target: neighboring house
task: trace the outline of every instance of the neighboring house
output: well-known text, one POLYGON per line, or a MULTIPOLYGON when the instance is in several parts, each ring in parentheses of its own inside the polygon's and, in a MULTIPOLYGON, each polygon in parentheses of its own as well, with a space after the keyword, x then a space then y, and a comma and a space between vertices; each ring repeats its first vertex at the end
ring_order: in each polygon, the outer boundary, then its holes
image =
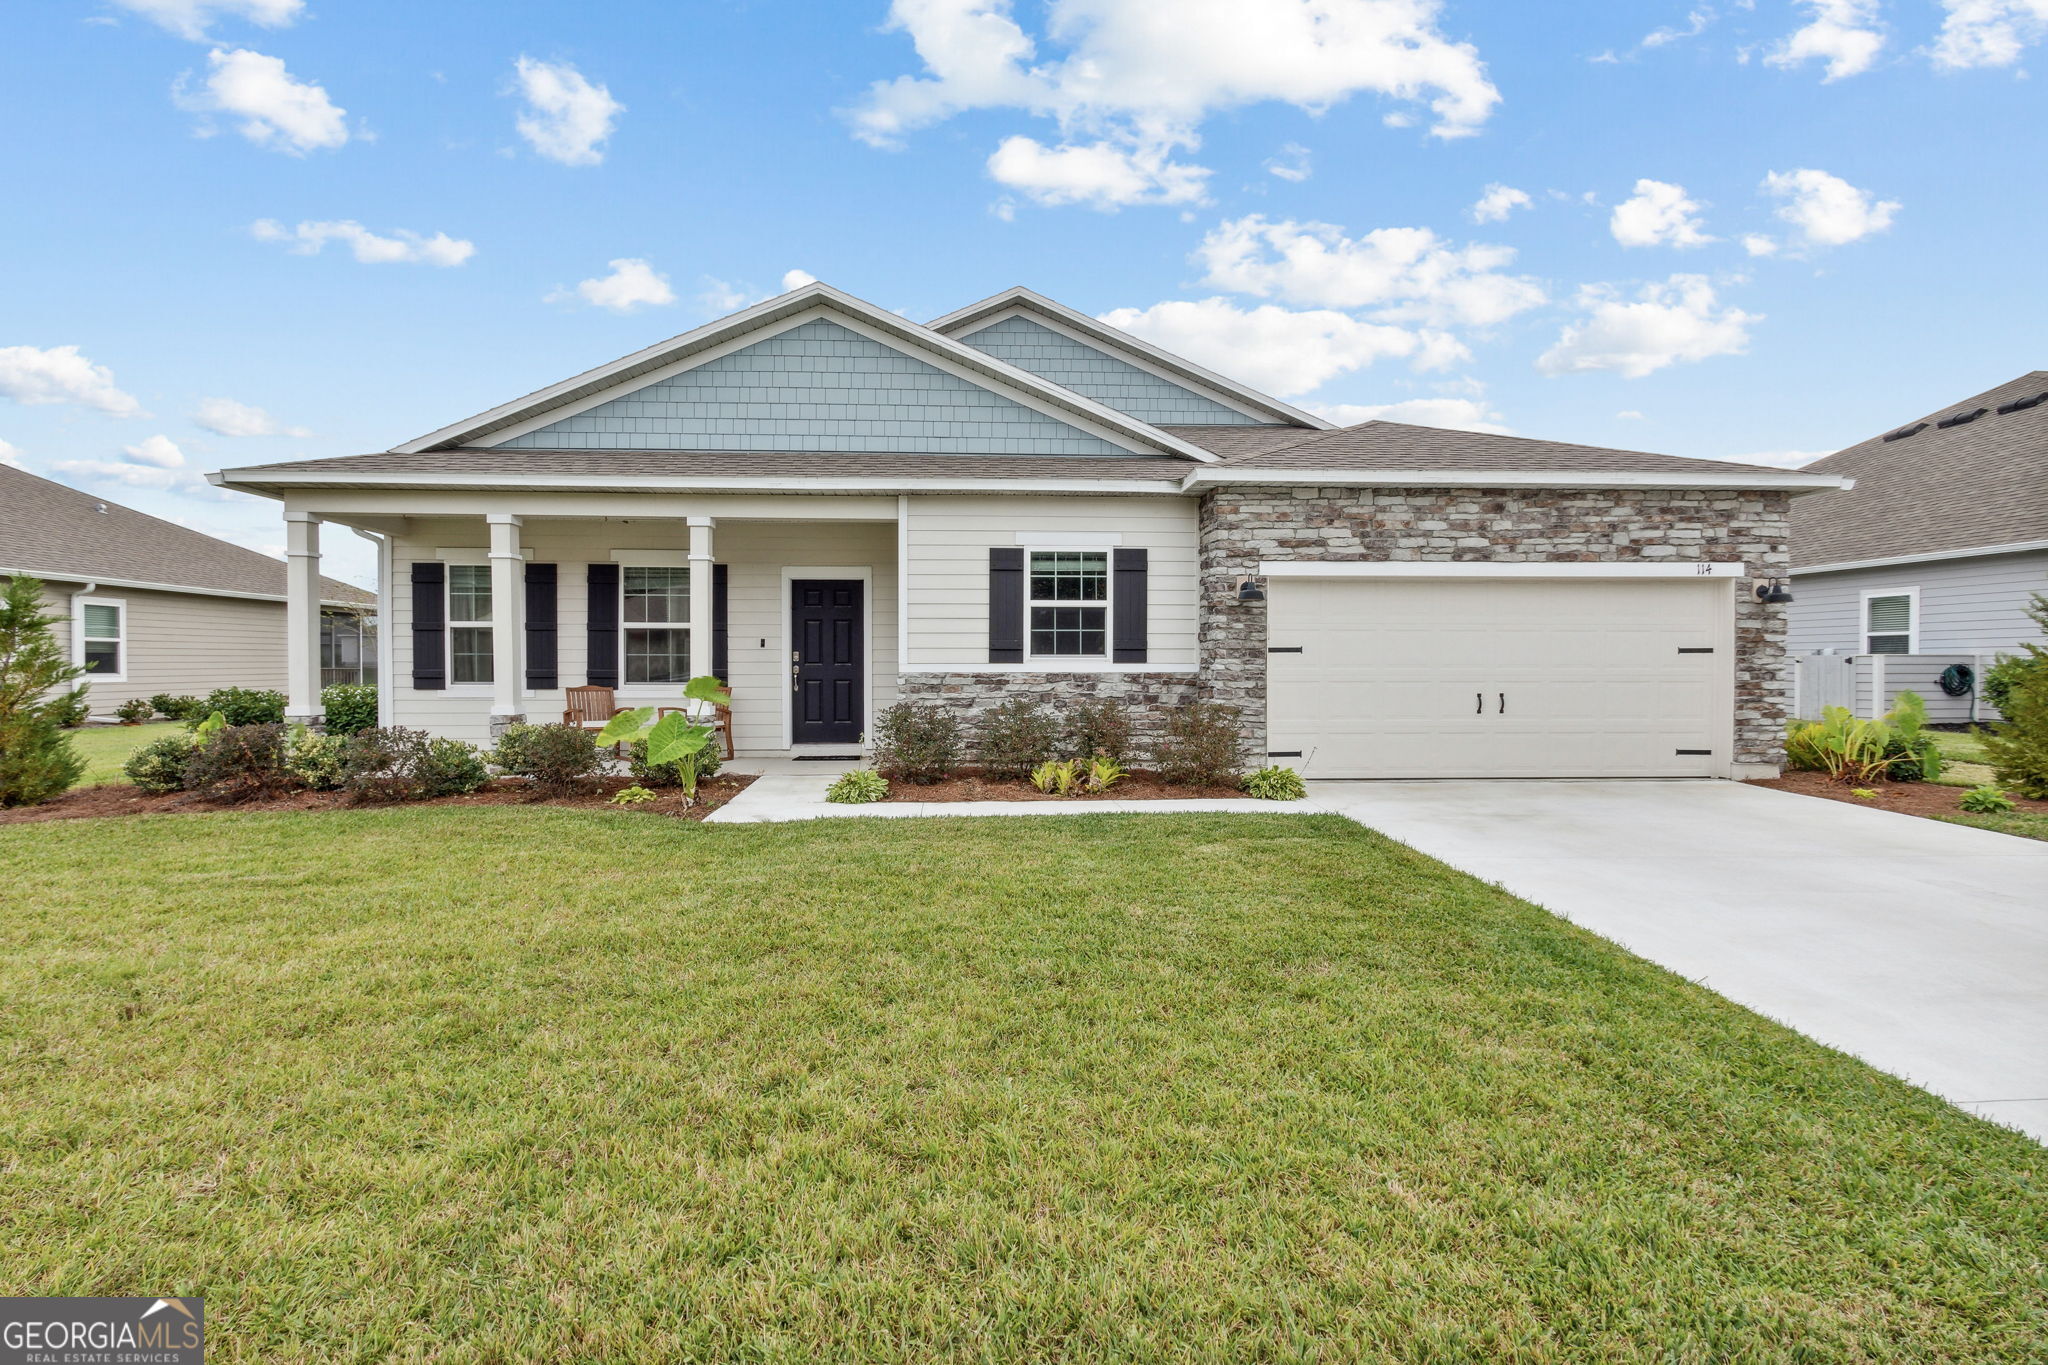
MULTIPOLYGON (((286 566, 277 560, 11 467, 0 464, 0 578, 27 575, 43 581, 50 611, 65 617, 73 662, 86 667, 92 714, 107 718, 125 700, 162 694, 202 696, 220 686, 282 689, 286 683, 286 566)), ((329 681, 374 681, 375 596, 344 582, 319 581, 319 638, 308 643, 328 665, 329 681)))
MULTIPOLYGON (((708 670, 731 684, 739 748, 755 756, 855 753, 883 707, 910 698, 971 712, 1004 699, 1123 698, 1154 731, 1166 709, 1209 698, 1241 707, 1247 758, 1289 763, 1314 776, 1722 776, 1776 769, 1788 697, 1781 608, 1756 590, 1785 569, 1792 495, 1840 481, 1812 474, 1378 422, 1341 429, 1025 290, 1013 289, 924 326, 815 283, 381 453, 227 470, 216 484, 281 499, 305 614, 324 521, 383 536, 384 721, 482 742, 515 718, 557 719, 567 685, 612 686, 619 704, 673 702, 684 678, 708 670)), ((299 690, 291 710, 310 715, 316 698, 299 690)))
MULTIPOLYGON (((1815 713, 1826 703, 1850 704, 1861 714, 1881 713, 1901 689, 1926 695, 1936 720, 1967 720, 1988 714, 1972 689, 1952 696, 1941 688, 1942 675, 1955 665, 1980 675, 1984 666, 2039 634, 2024 612, 2032 593, 2048 591, 2048 371, 2035 371, 1808 465, 1805 472, 1844 476, 1854 487, 1799 499, 1793 514, 1795 601, 1791 609, 1789 647, 1800 660, 1802 712, 1815 713)), ((1948 673, 1951 689, 1962 684, 1960 673, 1948 673)))

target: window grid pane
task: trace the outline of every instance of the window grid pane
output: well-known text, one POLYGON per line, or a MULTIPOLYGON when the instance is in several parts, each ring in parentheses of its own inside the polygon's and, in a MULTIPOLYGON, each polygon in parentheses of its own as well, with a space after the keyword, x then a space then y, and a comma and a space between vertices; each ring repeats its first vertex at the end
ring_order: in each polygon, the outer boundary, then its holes
POLYGON ((1108 597, 1108 554, 1097 551, 1050 551, 1031 553, 1030 596, 1032 601, 1079 601, 1106 602, 1108 597))
POLYGON ((1099 656, 1105 654, 1106 610, 1100 607, 1034 607, 1031 611, 1031 652, 1036 655, 1061 656, 1099 656))
POLYGON ((119 642, 88 640, 83 650, 85 666, 89 674, 111 675, 121 673, 119 642))
POLYGON ((1909 636, 1901 634, 1891 635, 1870 635, 1867 641, 1867 652, 1875 654, 1894 654, 1903 655, 1909 653, 1909 636))
POLYGON ((682 624, 689 622, 689 570, 685 568, 661 567, 626 567, 622 572, 623 620, 627 622, 668 623, 682 624))
POLYGON ((455 622, 486 622, 492 620, 491 571, 488 565, 449 565, 448 571, 449 619, 455 622))
POLYGON ((1911 625, 1911 598, 1905 594, 1868 598, 1869 631, 1876 633, 1909 633, 1911 625))
POLYGON ((121 608, 111 605, 89 604, 83 607, 83 635, 89 639, 118 639, 121 634, 121 608))
POLYGON ((684 628, 627 628, 624 633, 624 683, 683 683, 689 680, 689 631, 684 628))
POLYGON ((456 683, 490 683, 494 681, 493 630, 488 627, 455 627, 450 630, 450 645, 452 680, 456 683))

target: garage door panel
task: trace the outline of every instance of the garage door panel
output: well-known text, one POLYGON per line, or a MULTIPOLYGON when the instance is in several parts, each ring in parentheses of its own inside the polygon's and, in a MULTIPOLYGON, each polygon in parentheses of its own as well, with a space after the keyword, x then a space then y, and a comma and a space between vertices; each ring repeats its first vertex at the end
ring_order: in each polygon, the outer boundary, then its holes
POLYGON ((1721 770, 1727 755, 1712 753, 1727 731, 1729 663, 1726 651, 1728 603, 1725 585, 1687 580, 1278 580, 1270 591, 1269 639, 1301 652, 1269 655, 1269 747, 1303 755, 1297 762, 1306 775, 1323 777, 1624 776, 1707 776, 1721 770))

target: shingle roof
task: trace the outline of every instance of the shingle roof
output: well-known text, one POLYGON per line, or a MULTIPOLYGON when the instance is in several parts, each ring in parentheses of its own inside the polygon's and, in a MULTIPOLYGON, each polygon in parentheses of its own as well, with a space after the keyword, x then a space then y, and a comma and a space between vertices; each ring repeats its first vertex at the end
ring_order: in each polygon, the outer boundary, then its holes
POLYGON ((1796 566, 1844 563, 2048 540, 2048 402, 2002 414, 2000 406, 2048 394, 2048 371, 2036 371, 1886 431, 1905 431, 1925 422, 1925 428, 1892 442, 1879 435, 1807 466, 1804 471, 1853 477, 1853 490, 1815 493, 1794 503, 1792 547, 1796 566), (1945 428, 1942 420, 1982 408, 1983 416, 1945 428))
MULTIPOLYGON (((281 561, 5 465, 0 465, 0 567, 85 580, 106 579, 282 597, 286 589, 286 567, 281 561)), ((372 604, 375 597, 358 586, 323 578, 323 596, 330 601, 372 604)))
POLYGON ((1785 471, 1724 461, 1689 458, 1520 437, 1375 421, 1323 432, 1275 428, 1177 427, 1168 429, 1222 456, 1225 466, 1253 465, 1271 469, 1408 470, 1460 473, 1482 471, 1712 475, 1718 478, 1747 472, 1782 477, 1785 471))

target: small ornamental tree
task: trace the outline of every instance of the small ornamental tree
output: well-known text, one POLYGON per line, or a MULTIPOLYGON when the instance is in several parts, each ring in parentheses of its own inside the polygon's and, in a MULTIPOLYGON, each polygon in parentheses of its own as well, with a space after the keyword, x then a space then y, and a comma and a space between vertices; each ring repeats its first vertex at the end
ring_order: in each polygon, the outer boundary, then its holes
POLYGON ((39 804, 63 793, 78 780, 86 766, 62 728, 63 712, 72 695, 71 685, 85 671, 68 660, 50 627, 61 618, 48 614, 42 606, 42 583, 32 577, 10 577, 0 601, 0 807, 39 804))

